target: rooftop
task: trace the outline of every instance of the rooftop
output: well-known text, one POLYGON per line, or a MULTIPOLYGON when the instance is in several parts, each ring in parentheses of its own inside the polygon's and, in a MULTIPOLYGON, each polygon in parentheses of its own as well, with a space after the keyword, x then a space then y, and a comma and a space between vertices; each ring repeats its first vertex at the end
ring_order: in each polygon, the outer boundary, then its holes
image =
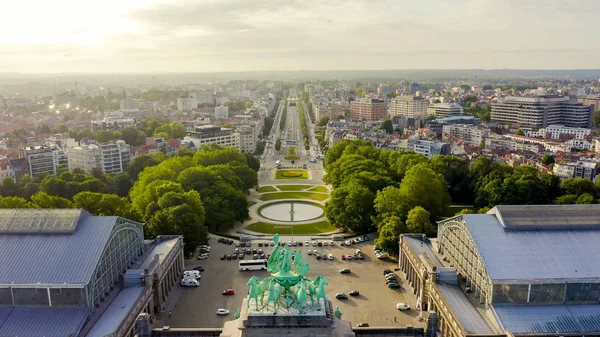
POLYGON ((100 337, 107 336, 115 332, 121 322, 126 318, 138 299, 142 294, 144 290, 144 286, 132 286, 121 290, 91 329, 86 336, 89 337, 100 337))
POLYGON ((82 328, 88 315, 88 308, 77 308, 21 307, 17 308, 7 307, 0 307, 0 336, 7 337, 54 337, 77 336, 82 328))
POLYGON ((459 286, 442 283, 436 283, 436 287, 440 290, 451 309, 460 321, 461 324, 469 334, 493 334, 495 333, 476 308, 466 296, 459 286))
POLYGON ((584 333, 600 331, 600 305, 568 305, 536 306, 527 305, 529 306, 492 306, 501 325, 504 331, 508 330, 514 334, 537 333, 537 334, 544 333, 554 334, 559 333, 584 333))
POLYGON ((598 280, 600 276, 600 260, 586 257, 600 255, 600 223, 600 205, 538 205, 518 206, 502 205, 494 208, 486 214, 466 214, 462 216, 489 275, 492 280, 509 282, 523 280, 555 280, 563 282, 567 280, 598 280))

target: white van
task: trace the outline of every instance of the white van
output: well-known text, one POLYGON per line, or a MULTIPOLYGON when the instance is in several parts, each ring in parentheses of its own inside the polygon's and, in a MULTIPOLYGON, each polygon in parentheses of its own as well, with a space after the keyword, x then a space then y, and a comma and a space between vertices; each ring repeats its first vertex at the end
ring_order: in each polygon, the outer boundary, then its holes
POLYGON ((196 270, 186 270, 188 271, 184 271, 183 276, 184 279, 200 279, 201 277, 200 272, 196 270))
POLYGON ((195 279, 189 278, 185 278, 181 280, 181 286, 188 287, 197 287, 200 285, 198 281, 195 279))

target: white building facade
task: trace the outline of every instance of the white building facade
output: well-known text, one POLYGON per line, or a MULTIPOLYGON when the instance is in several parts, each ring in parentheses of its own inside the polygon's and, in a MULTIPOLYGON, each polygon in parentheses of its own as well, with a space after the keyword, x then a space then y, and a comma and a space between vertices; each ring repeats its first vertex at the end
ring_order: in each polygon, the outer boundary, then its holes
POLYGON ((485 138, 489 136, 490 132, 488 128, 479 127, 475 125, 463 124, 453 124, 451 125, 444 125, 442 133, 444 137, 455 140, 462 139, 465 144, 471 146, 480 146, 484 142, 485 138))
POLYGON ((462 115, 463 109, 459 104, 451 103, 437 103, 427 107, 427 115, 432 115, 437 117, 441 117, 454 116, 462 115))
POLYGON ((414 96, 396 96, 390 103, 390 117, 403 116, 409 118, 423 118, 427 117, 428 101, 420 97, 414 96))
POLYGON ((240 150, 240 134, 232 130, 213 125, 205 125, 201 126, 196 126, 193 131, 188 131, 188 136, 184 137, 184 141, 193 143, 196 149, 201 149, 202 145, 214 144, 226 147, 234 147, 240 150))
POLYGON ((222 106, 215 107, 215 118, 226 119, 230 118, 229 117, 229 111, 227 106, 220 105, 222 106))
POLYGON ((114 174, 126 171, 131 160, 131 146, 120 140, 113 143, 94 144, 72 148, 68 150, 68 162, 69 170, 79 168, 89 173, 93 168, 100 168, 104 173, 114 174))

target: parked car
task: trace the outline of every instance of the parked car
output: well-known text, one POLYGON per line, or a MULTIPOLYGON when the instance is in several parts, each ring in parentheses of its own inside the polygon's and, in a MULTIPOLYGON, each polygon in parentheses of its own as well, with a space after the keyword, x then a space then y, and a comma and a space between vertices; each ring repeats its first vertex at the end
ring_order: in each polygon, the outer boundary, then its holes
POLYGON ((241 244, 238 242, 236 242, 235 245, 236 247, 240 247, 241 244))
POLYGON ((237 248, 235 249, 234 249, 233 253, 236 254, 240 253, 239 252, 239 249, 237 248))
POLYGON ((298 242, 298 246, 301 247, 303 247, 303 243, 302 242, 298 242))
POLYGON ((231 245, 235 242, 232 240, 228 240, 227 244, 230 245, 231 245))
POLYGON ((259 242, 258 245, 258 247, 263 247, 263 243, 261 242, 259 242))
POLYGON ((346 255, 346 260, 353 260, 353 256, 351 255, 346 255))
POLYGON ((245 254, 244 253, 240 253, 239 255, 238 253, 238 259, 243 260, 245 258, 245 254))
POLYGON ((198 255, 197 259, 201 260, 206 259, 208 259, 209 255, 210 254, 205 253, 201 253, 203 254, 198 255))
POLYGON ((292 242, 292 246, 297 246, 298 244, 298 242, 294 241, 292 242))
POLYGON ((364 260, 364 255, 362 254, 357 254, 356 257, 361 260, 364 260))
POLYGON ((305 244, 306 246, 310 246, 310 242, 308 241, 306 241, 305 244))
POLYGON ((329 242, 325 241, 324 243, 323 241, 323 246, 328 246, 329 244, 329 242))
POLYGON ((219 238, 217 242, 219 243, 223 243, 224 238, 223 240, 223 238, 219 238))
POLYGON ((336 299, 344 299, 342 300, 348 299, 348 296, 346 294, 342 293, 338 293, 335 295, 336 299))
POLYGON ((232 258, 232 257, 229 253, 227 256, 227 260, 231 260, 232 258))
POLYGON ((349 295, 352 296, 359 296, 360 294, 358 290, 353 290, 349 292, 349 295))
POLYGON ((368 235, 364 235, 366 236, 363 236, 363 240, 366 241, 370 241, 370 237, 368 235))
POLYGON ((319 241, 317 244, 320 248, 321 247, 323 246, 323 243, 319 241))
POLYGON ((390 274, 388 273, 393 273, 393 271, 389 269, 385 269, 384 271, 383 269, 383 275, 390 274))
POLYGON ((246 247, 246 243, 245 242, 241 242, 240 245, 242 247, 246 247))
POLYGON ((188 287, 199 287, 200 283, 195 279, 191 278, 185 278, 181 280, 181 286, 188 287))
POLYGON ((253 260, 254 258, 255 260, 259 258, 259 255, 258 254, 254 254, 253 256, 253 260))
POLYGON ((307 252, 307 255, 312 255, 312 253, 313 255, 312 250, 309 249, 307 252))
POLYGON ((358 327, 369 327, 369 324, 368 323, 360 322, 362 323, 358 323, 357 326, 358 327))
POLYGON ((225 295, 234 295, 234 289, 227 289, 223 291, 222 294, 225 295))
POLYGON ((334 241, 330 241, 329 244, 331 246, 335 246, 335 245, 334 241))
POLYGON ((316 247, 317 246, 317 242, 313 241, 312 244, 313 247, 316 247))
POLYGON ((225 260, 226 259, 226 255, 224 254, 222 254, 220 258, 221 260, 225 260))
POLYGON ((338 272, 342 274, 347 274, 351 272, 349 268, 345 268, 343 269, 342 269, 338 272))
POLYGON ((204 267, 202 266, 198 266, 192 269, 195 270, 202 272, 204 271, 204 267))
POLYGON ((341 246, 346 246, 345 242, 341 242, 340 245, 341 246))
POLYGON ((316 255, 316 259, 319 260, 323 259, 322 258, 321 255, 317 253, 316 255))
POLYGON ((400 288, 400 285, 399 284, 395 282, 390 282, 392 283, 388 283, 387 286, 390 288, 400 288))
POLYGON ((270 242, 270 246, 274 246, 274 242, 270 242))
POLYGON ((329 260, 333 260, 334 258, 334 256, 332 254, 328 254, 327 256, 329 260))
POLYGON ((232 257, 233 260, 237 260, 238 255, 237 254, 233 254, 232 257))
POLYGON ((410 308, 410 306, 408 304, 400 302, 396 304, 396 309, 403 311, 411 309, 410 308))
POLYGON ((340 256, 342 260, 346 260, 346 256, 344 254, 340 254, 342 255, 340 256))
POLYGON ((216 313, 218 315, 229 315, 230 313, 230 311, 226 309, 218 309, 216 313))
POLYGON ((189 278, 194 279, 200 279, 201 277, 200 272, 195 270, 187 270, 183 272, 183 278, 185 279, 189 278))

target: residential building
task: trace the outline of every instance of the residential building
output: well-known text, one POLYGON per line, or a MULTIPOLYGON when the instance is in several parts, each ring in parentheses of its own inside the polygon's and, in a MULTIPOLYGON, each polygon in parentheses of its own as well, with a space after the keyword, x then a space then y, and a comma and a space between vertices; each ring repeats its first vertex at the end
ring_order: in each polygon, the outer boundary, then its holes
POLYGON ((600 325, 597 318, 600 314, 600 264, 593 257, 599 254, 600 227, 597 220, 600 216, 600 205, 498 205, 485 214, 465 214, 452 217, 438 222, 437 238, 428 238, 424 235, 406 234, 400 236, 399 267, 408 280, 406 290, 414 293, 417 298, 416 308, 425 320, 435 314, 442 337, 462 337, 479 335, 515 337, 536 336, 594 336, 600 334, 600 325))
POLYGON ((541 150, 541 145, 518 140, 500 136, 493 136, 485 138, 485 149, 492 150, 496 149, 501 150, 507 150, 515 152, 528 151, 535 153, 539 153, 541 150))
POLYGON ((366 97, 360 98, 352 102, 350 106, 351 117, 353 121, 358 121, 362 120, 369 121, 381 121, 387 119, 387 103, 382 100, 366 97))
POLYGON ((76 147, 68 150, 68 164, 69 170, 79 168, 89 173, 93 168, 101 169, 104 173, 114 174, 127 171, 131 158, 131 147, 122 140, 119 140, 111 143, 93 144, 76 147))
POLYGON ((539 129, 539 136, 548 139, 567 139, 586 140, 591 134, 591 128, 566 127, 563 125, 550 125, 544 129, 539 129))
POLYGON ((244 153, 253 153, 256 149, 257 142, 258 138, 254 127, 247 125, 236 128, 236 131, 239 135, 239 150, 244 153))
POLYGON ((178 111, 190 111, 194 109, 198 108, 198 102, 197 98, 193 95, 183 95, 179 97, 178 96, 177 101, 178 111))
POLYGON ((593 111, 591 107, 566 97, 553 95, 545 95, 534 97, 516 97, 512 96, 499 98, 498 101, 492 104, 491 119, 496 122, 503 123, 518 123, 521 127, 540 128, 544 128, 550 125, 558 124, 570 127, 588 128, 591 127, 593 111))
POLYGON ((222 106, 215 107, 215 118, 225 119, 229 118, 229 111, 228 106, 226 106, 220 105, 222 106))
POLYGON ((325 116, 333 117, 340 116, 344 116, 345 112, 345 108, 340 105, 322 102, 321 103, 313 105, 313 107, 315 114, 315 120, 318 121, 325 116))
POLYGON ((428 101, 421 97, 413 96, 398 96, 391 100, 390 107, 390 116, 394 117, 397 116, 403 116, 409 118, 427 118, 427 113, 428 101))
POLYGON ((591 106, 592 106, 593 111, 597 111, 600 110, 600 95, 596 94, 598 95, 583 96, 578 98, 578 101, 584 105, 591 106))
POLYGON ((437 155, 447 155, 451 154, 451 148, 449 144, 435 140, 422 139, 418 136, 414 136, 409 138, 406 142, 406 149, 414 151, 418 154, 422 154, 428 158, 432 158, 437 155))
POLYGON ((105 130, 121 130, 130 127, 136 128, 136 120, 133 118, 106 117, 101 120, 91 121, 91 130, 94 132, 105 130))
POLYGON ((204 125, 200 126, 196 126, 193 131, 189 131, 187 136, 183 140, 185 141, 193 143, 197 150, 201 149, 202 145, 210 144, 214 144, 226 147, 234 147, 240 150, 240 134, 231 129, 221 127, 213 125, 204 125))
POLYGON ((147 146, 153 147, 156 151, 157 152, 162 152, 166 154, 168 154, 168 142, 162 137, 146 137, 145 144, 147 146))
POLYGON ((596 162, 579 160, 580 161, 569 163, 554 163, 553 170, 554 174, 558 176, 562 180, 570 178, 582 178, 594 181, 598 173, 599 169, 599 163, 596 162))
POLYGON ((165 310, 165 302, 171 290, 178 286, 179 278, 184 269, 183 238, 179 236, 164 236, 145 241, 143 224, 116 216, 94 216, 81 209, 1 209, 0 214, 0 255, 2 259, 0 276, 0 336, 133 336, 136 331, 136 321, 140 313, 151 320, 155 320, 155 314, 165 310))
POLYGON ((35 177, 41 173, 45 173, 56 174, 56 163, 57 159, 54 153, 52 148, 47 146, 32 146, 19 149, 19 157, 23 158, 27 161, 28 165, 28 171, 31 176, 35 177))
POLYGON ((453 124, 449 125, 443 125, 443 136, 449 140, 462 140, 466 145, 473 146, 481 146, 485 139, 490 133, 489 129, 482 127, 474 125, 464 124, 453 124))
POLYGON ((437 117, 441 117, 456 116, 462 115, 464 109, 459 104, 453 103, 436 103, 427 107, 427 115, 432 115, 437 117))
POLYGON ((64 150, 59 148, 53 147, 53 155, 54 167, 58 169, 60 167, 64 169, 68 168, 68 159, 67 152, 64 150))
POLYGON ((10 178, 14 180, 16 183, 16 178, 14 169, 13 169, 10 161, 7 157, 3 156, 0 156, 0 182, 6 178, 10 178))

